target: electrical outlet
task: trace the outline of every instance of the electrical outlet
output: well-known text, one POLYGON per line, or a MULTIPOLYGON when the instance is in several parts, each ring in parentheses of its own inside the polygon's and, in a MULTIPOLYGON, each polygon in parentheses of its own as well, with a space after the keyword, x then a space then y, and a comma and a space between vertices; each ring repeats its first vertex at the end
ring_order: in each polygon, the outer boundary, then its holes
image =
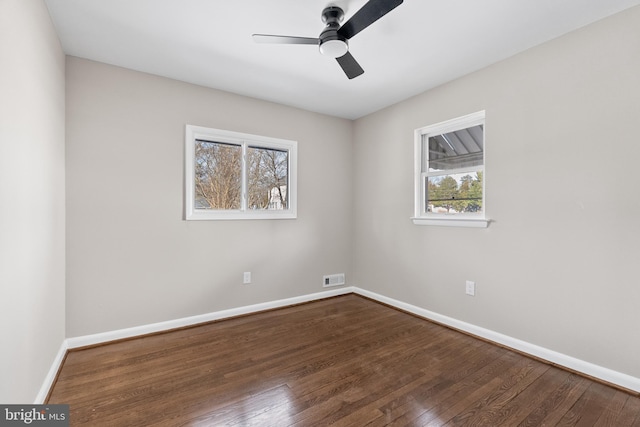
POLYGON ((243 284, 250 284, 251 282, 251 272, 244 272, 243 275, 243 284))
POLYGON ((466 283, 466 294, 471 296, 475 296, 476 285, 475 282, 467 280, 466 283))

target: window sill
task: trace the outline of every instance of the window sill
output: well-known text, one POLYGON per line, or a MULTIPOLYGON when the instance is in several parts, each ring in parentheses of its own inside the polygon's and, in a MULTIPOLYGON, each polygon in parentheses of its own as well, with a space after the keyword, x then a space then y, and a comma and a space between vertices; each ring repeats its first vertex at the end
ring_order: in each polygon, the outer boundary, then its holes
POLYGON ((415 225, 438 226, 458 227, 481 228, 487 228, 491 220, 482 218, 435 218, 415 217, 411 219, 415 225))
POLYGON ((219 211, 196 210, 192 212, 187 212, 185 220, 189 221, 208 220, 268 220, 291 219, 296 219, 297 215, 295 211, 289 210, 282 210, 278 211, 274 210, 254 211, 256 210, 242 211, 237 210, 219 211))

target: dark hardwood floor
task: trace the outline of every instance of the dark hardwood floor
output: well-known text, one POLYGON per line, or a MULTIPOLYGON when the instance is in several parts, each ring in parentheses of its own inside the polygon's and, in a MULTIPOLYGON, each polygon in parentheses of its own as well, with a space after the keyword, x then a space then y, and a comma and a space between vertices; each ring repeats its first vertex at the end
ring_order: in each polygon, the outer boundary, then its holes
POLYGON ((47 403, 69 403, 71 426, 227 426, 389 426, 556 426, 640 426, 640 397, 616 389, 357 296, 349 295, 156 335, 69 352, 47 403))

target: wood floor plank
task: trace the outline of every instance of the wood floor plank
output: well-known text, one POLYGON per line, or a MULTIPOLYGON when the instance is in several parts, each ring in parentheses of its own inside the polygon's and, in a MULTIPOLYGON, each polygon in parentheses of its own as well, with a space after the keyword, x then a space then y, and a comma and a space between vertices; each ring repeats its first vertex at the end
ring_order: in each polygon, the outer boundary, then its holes
POLYGON ((91 348, 69 351, 49 396, 48 403, 70 403, 71 426, 371 426, 474 425, 503 426, 573 425, 632 426, 640 424, 640 398, 422 319, 355 295, 337 297, 91 348))
POLYGON ((525 418, 529 416, 533 408, 543 408, 543 402, 548 396, 551 390, 559 388, 567 379, 572 374, 549 365, 547 370, 530 385, 515 396, 508 402, 494 413, 489 421, 491 425, 498 426, 516 426, 521 424, 525 418))
POLYGON ((635 399, 630 396, 627 400, 621 412, 616 419, 614 425, 629 426, 640 426, 640 399, 635 399))
POLYGON ((456 392, 438 405, 424 414, 417 418, 417 425, 432 426, 442 426, 447 424, 457 416, 464 413, 473 405, 480 405, 482 400, 494 395, 502 386, 507 381, 521 369, 529 360, 521 359, 511 352, 502 359, 503 363, 499 365, 495 365, 493 369, 486 372, 480 377, 471 382, 465 381, 458 383, 453 387, 456 392))
POLYGON ((404 413, 392 421, 389 425, 406 425, 410 424, 423 425, 435 418, 439 420, 439 415, 461 400, 469 397, 471 393, 492 380, 499 382, 494 376, 512 363, 515 359, 511 353, 504 351, 494 356, 491 361, 480 366, 475 365, 470 371, 469 366, 462 362, 464 369, 458 374, 455 369, 450 372, 442 372, 443 381, 439 381, 434 387, 420 388, 417 392, 410 395, 408 400, 398 410, 404 413))
POLYGON ((615 421, 622 411, 626 403, 629 398, 628 394, 620 391, 616 391, 613 397, 608 402, 603 412, 594 425, 594 427, 599 427, 616 426, 615 421))
MULTIPOLYGON (((404 363, 419 364, 416 366, 429 366, 429 361, 426 357, 429 353, 430 343, 420 340, 415 340, 403 347, 407 350, 404 355, 395 351, 377 359, 377 365, 373 368, 366 362, 370 357, 367 353, 361 358, 355 358, 340 367, 332 367, 326 370, 322 377, 313 376, 313 383, 305 382, 304 378, 298 381, 288 383, 295 389, 310 390, 301 397, 310 407, 345 391, 361 378, 370 376, 378 371, 387 370, 393 372, 404 363), (402 356, 414 352, 424 356, 424 360, 417 357, 407 359, 402 356), (334 377, 337 381, 331 381, 334 377)), ((425 375, 419 375, 420 380, 425 375)), ((392 386, 397 387, 397 383, 392 386)))
MULTIPOLYGON (((401 387, 397 387, 386 393, 381 394, 379 397, 357 411, 350 414, 346 417, 346 423, 341 420, 337 425, 349 425, 350 421, 357 418, 359 412, 366 412, 377 408, 385 415, 373 421, 371 425, 385 425, 400 416, 405 414, 410 405, 406 405, 414 400, 416 395, 433 389, 439 385, 452 383, 441 375, 441 371, 447 371, 446 366, 441 362, 438 367, 432 365, 428 369, 423 369, 424 375, 418 377, 413 381, 401 387)), ((452 364, 459 365, 460 361, 456 359, 452 356, 448 362, 452 364)), ((456 357, 463 357, 460 353, 456 357)))
POLYGON ((558 424, 560 426, 594 426, 597 421, 602 414, 607 404, 616 392, 616 390, 595 382, 589 385, 589 386, 578 400, 572 407, 563 417, 558 424))
POLYGON ((510 401, 542 376, 549 368, 549 366, 533 360, 530 360, 527 364, 523 365, 521 369, 517 371, 498 388, 478 401, 473 405, 451 419, 446 425, 490 425, 494 426, 502 424, 501 415, 500 410, 510 401))
POLYGON ((387 425, 393 423, 400 425, 408 423, 437 404, 455 391, 454 385, 464 379, 476 375, 480 375, 501 357, 507 353, 504 349, 494 346, 488 346, 484 342, 477 340, 471 345, 463 345, 459 342, 457 346, 449 347, 450 353, 449 358, 444 360, 438 365, 425 370, 428 375, 425 382, 420 384, 381 406, 380 410, 385 413, 385 420, 375 420, 371 425, 387 425))
POLYGON ((564 383, 558 388, 550 388, 546 394, 546 398, 538 405, 531 408, 529 415, 518 425, 522 427, 531 427, 543 425, 555 426, 584 393, 591 383, 583 377, 571 373, 566 379, 564 383))

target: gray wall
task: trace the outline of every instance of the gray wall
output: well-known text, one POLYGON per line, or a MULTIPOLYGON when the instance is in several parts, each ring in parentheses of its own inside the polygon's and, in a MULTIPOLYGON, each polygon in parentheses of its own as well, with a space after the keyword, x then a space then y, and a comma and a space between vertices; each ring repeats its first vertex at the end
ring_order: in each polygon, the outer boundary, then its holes
POLYGON ((64 133, 64 76, 65 58, 43 1, 0 0, 0 296, 0 335, 2 342, 0 353, 0 403, 29 403, 34 401, 64 339, 65 263, 64 236, 65 232, 64 133))
POLYGON ((640 97, 640 7, 636 7, 357 121, 354 128, 354 272, 356 284, 371 291, 640 378, 640 331, 638 263, 640 256, 640 198, 636 197, 638 180, 640 97), (413 129, 484 109, 486 113, 486 163, 487 215, 494 221, 488 229, 441 228, 413 225, 413 129), (478 282, 475 298, 464 295, 466 279, 478 282))
POLYGON ((71 57, 67 61, 67 337, 72 337, 126 328, 322 291, 322 274, 351 273, 350 221, 352 216, 351 178, 352 150, 352 122, 106 65, 71 57), (297 220, 183 221, 184 129, 189 124, 298 141, 298 216, 297 220), (242 285, 242 272, 252 271, 253 284, 242 285))

